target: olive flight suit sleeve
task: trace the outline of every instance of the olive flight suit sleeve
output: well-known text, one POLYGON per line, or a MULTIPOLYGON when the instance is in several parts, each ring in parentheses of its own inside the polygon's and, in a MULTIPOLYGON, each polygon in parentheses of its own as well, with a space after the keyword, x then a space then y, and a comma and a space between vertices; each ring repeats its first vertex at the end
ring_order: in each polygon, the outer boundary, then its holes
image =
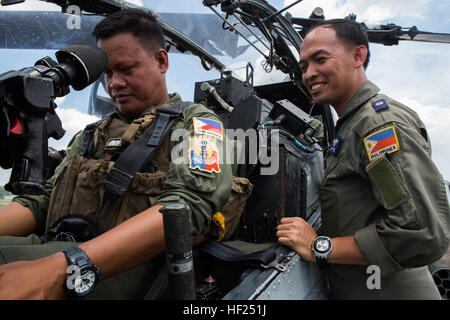
POLYGON ((387 275, 404 269, 425 266, 439 259, 445 253, 449 244, 449 231, 450 213, 444 180, 431 159, 431 147, 423 124, 417 119, 418 125, 404 121, 386 123, 374 129, 360 137, 369 147, 362 147, 363 151, 360 156, 373 189, 374 195, 381 206, 383 213, 382 218, 375 221, 356 233, 354 237, 361 251, 370 264, 378 265, 383 275, 387 275), (370 136, 377 132, 386 133, 397 146, 397 150, 393 147, 389 153, 370 159, 370 136), (395 137, 390 137, 393 132, 395 137))
POLYGON ((20 195, 12 199, 15 202, 17 202, 26 207, 30 209, 36 221, 37 226, 34 232, 38 234, 44 233, 50 199, 56 177, 58 175, 59 169, 63 167, 64 163, 73 155, 79 153, 81 149, 83 133, 80 131, 74 136, 68 146, 66 151, 66 155, 59 166, 55 169, 55 173, 51 178, 46 181, 44 193, 40 195, 20 195))
POLYGON ((218 117, 202 105, 194 104, 184 110, 182 120, 177 122, 172 130, 169 148, 171 163, 165 179, 164 187, 155 204, 167 205, 173 203, 180 203, 187 204, 190 208, 191 235, 206 234, 209 228, 212 215, 224 206, 230 195, 232 186, 232 166, 224 161, 225 149, 228 144, 224 129, 218 117), (200 127, 199 123, 208 125, 201 130, 193 126, 200 127), (193 118, 197 119, 195 126, 193 118), (205 149, 201 150, 202 144, 205 149))

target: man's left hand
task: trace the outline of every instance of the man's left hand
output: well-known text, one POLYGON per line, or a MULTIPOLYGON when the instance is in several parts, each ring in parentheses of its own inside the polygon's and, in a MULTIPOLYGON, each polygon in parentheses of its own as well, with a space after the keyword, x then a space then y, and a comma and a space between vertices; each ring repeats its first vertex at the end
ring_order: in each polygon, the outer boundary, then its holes
POLYGON ((6 299, 10 300, 19 299, 60 299, 64 297, 63 282, 65 282, 67 263, 63 253, 59 253, 48 257, 33 261, 20 261, 10 263, 0 266, 0 299, 6 299))
POLYGON ((313 241, 317 236, 316 232, 314 230, 304 219, 298 217, 282 218, 277 228, 277 235, 279 243, 285 245, 289 247, 298 253, 303 259, 307 261, 314 262, 315 258, 314 254, 311 249, 311 245, 313 241))

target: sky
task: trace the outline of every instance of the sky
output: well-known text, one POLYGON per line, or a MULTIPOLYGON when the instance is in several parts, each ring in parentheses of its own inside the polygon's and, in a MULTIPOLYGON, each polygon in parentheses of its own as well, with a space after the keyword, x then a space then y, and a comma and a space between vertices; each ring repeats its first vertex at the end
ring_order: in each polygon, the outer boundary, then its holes
MULTIPOLYGON (((368 78, 380 88, 381 92, 407 105, 416 111, 426 125, 432 143, 433 159, 446 180, 450 180, 450 136, 448 132, 450 123, 450 101, 448 93, 450 89, 450 44, 425 43, 403 41, 397 46, 370 45, 372 57, 367 72, 368 78)), ((304 0, 287 11, 295 17, 308 17, 314 8, 318 6, 323 7, 326 18, 344 17, 351 13, 356 14, 358 21, 368 24, 382 24, 393 23, 406 27, 415 26, 425 31, 450 33, 450 1, 444 0, 304 0)), ((89 88, 80 92, 73 91, 68 96, 57 99, 57 112, 67 133, 64 138, 58 141, 50 139, 49 145, 62 150, 75 133, 98 118, 87 113, 87 100, 89 96, 89 88)), ((192 100, 193 94, 194 82, 218 78, 218 72, 207 72, 200 68, 197 57, 175 54, 170 54, 171 64, 167 77, 169 91, 178 91, 185 100, 192 100)), ((16 70, 33 65, 35 61, 46 55, 54 56, 54 51, 38 50, 22 50, 0 49, 0 74, 10 70, 16 70)), ((211 13, 203 7, 200 0, 171 1, 151 0, 130 1, 137 5, 144 5, 158 12, 182 12, 211 13)), ((28 0, 23 4, 1 7, 0 10, 47 10, 60 11, 59 7, 45 2, 34 0, 28 0)), ((270 4, 277 9, 281 9, 295 1, 291 0, 268 0, 270 4)), ((6 184, 9 177, 9 171, 0 169, 0 185, 6 184)))

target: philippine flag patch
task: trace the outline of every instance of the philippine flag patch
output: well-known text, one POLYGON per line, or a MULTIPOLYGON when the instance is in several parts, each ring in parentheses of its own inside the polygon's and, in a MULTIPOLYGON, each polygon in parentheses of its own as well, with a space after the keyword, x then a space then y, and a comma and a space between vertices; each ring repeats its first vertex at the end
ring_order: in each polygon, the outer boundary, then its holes
POLYGON ((220 140, 223 140, 223 136, 222 123, 219 121, 209 119, 194 117, 193 119, 194 131, 195 133, 200 135, 204 134, 212 136, 220 140))
POLYGON ((380 130, 364 138, 364 144, 370 163, 378 157, 386 153, 394 153, 400 149, 397 136, 395 130, 394 126, 393 126, 380 130))

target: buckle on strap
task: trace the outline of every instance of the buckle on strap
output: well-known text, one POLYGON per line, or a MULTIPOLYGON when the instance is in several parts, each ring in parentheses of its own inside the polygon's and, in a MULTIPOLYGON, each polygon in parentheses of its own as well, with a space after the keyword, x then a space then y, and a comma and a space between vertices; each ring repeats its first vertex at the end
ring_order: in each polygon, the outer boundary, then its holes
POLYGON ((266 269, 274 268, 282 272, 284 272, 287 270, 286 266, 295 254, 295 253, 296 252, 292 251, 288 253, 277 257, 272 261, 266 265, 262 264, 260 266, 266 269))
POLYGON ((129 188, 135 175, 130 173, 113 166, 109 172, 103 184, 104 192, 101 202, 100 206, 96 214, 99 219, 103 218, 107 212, 109 212, 116 202, 123 197, 129 188))
POLYGON ((96 217, 100 220, 104 218, 105 214, 110 211, 115 204, 116 204, 119 199, 119 196, 111 193, 105 190, 104 194, 101 201, 100 205, 96 213, 96 217))
POLYGON ((105 191, 114 195, 118 197, 123 197, 129 188, 135 175, 130 173, 120 169, 115 166, 113 166, 109 172, 107 176, 103 186, 105 191))

